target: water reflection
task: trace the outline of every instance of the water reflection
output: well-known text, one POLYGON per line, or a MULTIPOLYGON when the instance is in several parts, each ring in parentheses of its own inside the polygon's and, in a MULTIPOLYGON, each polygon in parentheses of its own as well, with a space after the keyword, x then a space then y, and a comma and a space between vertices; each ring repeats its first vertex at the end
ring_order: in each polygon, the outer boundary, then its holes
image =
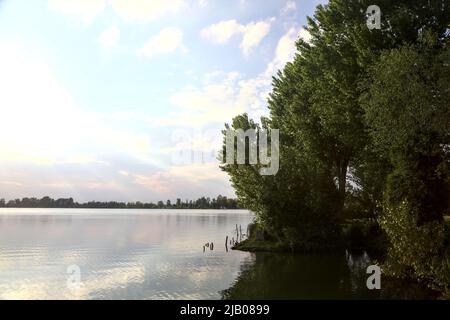
POLYGON ((371 259, 367 254, 341 253, 313 255, 271 254, 254 254, 226 249, 225 245, 226 235, 230 239, 236 235, 236 223, 244 230, 253 217, 245 211, 185 210, 122 210, 0 209, 0 299, 245 299, 326 299, 431 298, 434 294, 416 285, 382 279, 382 291, 369 291, 365 285, 367 277, 365 270, 371 259), (80 267, 82 284, 78 290, 70 290, 67 285, 68 276, 66 268, 72 264, 80 267), (202 248, 207 243, 214 243, 214 250, 202 248))
POLYGON ((417 284, 398 280, 382 278, 381 290, 368 290, 366 286, 367 275, 366 270, 367 266, 372 264, 370 257, 364 252, 360 254, 343 252, 330 254, 289 254, 257 253, 248 258, 242 266, 241 271, 234 284, 228 289, 221 291, 222 299, 354 299, 435 299, 438 294, 417 284))
POLYGON ((201 251, 204 242, 222 243, 226 235, 231 233, 236 224, 247 225, 253 217, 245 211, 134 210, 85 210, 81 212, 76 210, 28 210, 0 212, 0 298, 6 299, 220 299, 219 291, 232 283, 244 258, 250 254, 242 252, 226 252, 225 246, 216 245, 213 250, 201 251), (67 269, 68 265, 78 265, 81 270, 81 287, 71 291, 67 286, 67 269))

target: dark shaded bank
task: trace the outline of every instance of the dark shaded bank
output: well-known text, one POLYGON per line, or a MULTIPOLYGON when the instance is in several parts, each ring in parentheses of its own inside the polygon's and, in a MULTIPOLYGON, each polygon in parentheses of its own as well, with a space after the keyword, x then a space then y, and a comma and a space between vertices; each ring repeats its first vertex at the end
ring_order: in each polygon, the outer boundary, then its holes
POLYGON ((288 252, 311 253, 323 252, 339 250, 366 251, 373 257, 381 259, 385 256, 387 245, 387 238, 374 219, 352 219, 341 225, 341 236, 335 241, 327 243, 314 243, 313 241, 301 243, 288 243, 278 240, 257 224, 251 224, 249 227, 249 235, 247 239, 235 245, 232 249, 254 252, 288 252))
MULTIPOLYGON (((255 223, 251 224, 248 229, 249 234, 247 238, 233 246, 232 249, 253 252, 298 252, 302 253, 309 252, 314 252, 333 251, 339 249, 344 250, 346 249, 354 251, 366 251, 373 257, 379 260, 383 260, 385 258, 389 244, 387 237, 375 219, 348 219, 346 222, 340 225, 341 233, 337 241, 330 243, 323 244, 301 243, 294 244, 285 242, 278 240, 265 230, 255 223)), ((450 215, 444 218, 446 225, 445 246, 450 249, 450 215)))
POLYGON ((381 282, 381 290, 368 290, 366 286, 367 275, 365 267, 373 262, 366 253, 350 253, 345 251, 330 253, 299 254, 285 253, 267 253, 259 252, 252 254, 254 260, 253 264, 244 264, 238 277, 230 288, 221 292, 222 299, 314 299, 436 299, 440 298, 440 293, 432 290, 416 282, 407 281, 383 276, 381 282))

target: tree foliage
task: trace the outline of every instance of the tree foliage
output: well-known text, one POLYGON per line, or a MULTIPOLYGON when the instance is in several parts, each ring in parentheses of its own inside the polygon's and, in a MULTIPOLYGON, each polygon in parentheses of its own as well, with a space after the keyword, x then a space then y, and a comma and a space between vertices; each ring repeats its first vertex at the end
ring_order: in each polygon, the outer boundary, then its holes
POLYGON ((422 267, 432 260, 442 260, 443 215, 448 213, 449 177, 448 163, 449 135, 449 53, 448 49, 450 5, 446 0, 381 0, 376 3, 382 10, 381 29, 369 30, 366 25, 365 9, 372 3, 364 0, 330 0, 327 5, 320 5, 306 27, 311 36, 309 43, 298 39, 296 58, 273 78, 273 88, 268 101, 270 117, 262 120, 260 125, 243 114, 234 118, 230 128, 271 128, 280 130, 280 170, 276 176, 259 176, 257 166, 228 164, 221 167, 229 174, 239 199, 256 214, 260 223, 280 239, 301 245, 323 244, 333 242, 339 230, 336 226, 348 216, 349 208, 357 208, 363 216, 378 217, 391 242, 391 252, 405 253, 400 262, 419 276, 426 273, 422 267), (407 244, 414 241, 418 244, 407 249, 407 244))
POLYGON ((391 240, 390 260, 404 267, 403 273, 410 274, 422 278, 437 278, 443 272, 440 261, 444 255, 445 228, 442 216, 448 213, 449 203, 449 157, 448 150, 450 134, 450 51, 447 45, 440 46, 434 34, 426 32, 421 35, 421 42, 415 45, 407 44, 399 48, 382 53, 380 59, 371 69, 371 75, 366 83, 367 91, 361 98, 370 128, 370 135, 377 152, 383 155, 391 163, 392 169, 387 176, 383 202, 383 214, 380 218, 381 225, 391 240))

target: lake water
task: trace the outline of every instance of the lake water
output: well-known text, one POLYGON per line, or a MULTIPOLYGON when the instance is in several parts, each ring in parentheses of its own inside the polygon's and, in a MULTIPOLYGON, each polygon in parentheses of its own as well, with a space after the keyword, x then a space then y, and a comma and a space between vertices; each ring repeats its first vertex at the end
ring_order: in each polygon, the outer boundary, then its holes
POLYGON ((0 299, 228 299, 245 299, 264 298, 285 299, 402 298, 430 298, 434 295, 420 286, 382 280, 382 290, 370 291, 366 288, 365 267, 371 263, 369 257, 363 253, 359 255, 344 253, 312 255, 272 254, 258 254, 229 250, 225 246, 225 236, 235 236, 236 224, 242 226, 243 233, 253 218, 246 210, 138 210, 74 209, 0 209, 0 299), (214 249, 202 248, 206 242, 214 242, 214 249), (77 281, 76 270, 80 270, 80 286, 77 281))

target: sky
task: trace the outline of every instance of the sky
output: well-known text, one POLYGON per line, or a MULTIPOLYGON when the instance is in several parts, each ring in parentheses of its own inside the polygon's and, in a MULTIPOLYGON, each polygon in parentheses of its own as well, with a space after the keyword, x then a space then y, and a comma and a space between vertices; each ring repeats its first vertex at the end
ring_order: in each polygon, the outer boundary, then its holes
POLYGON ((255 119, 268 114, 267 96, 271 88, 271 77, 289 61, 293 59, 296 39, 300 37, 307 41, 309 34, 303 29, 307 16, 312 16, 315 7, 325 0, 76 0, 0 0, 0 198, 11 199, 26 197, 72 197, 77 201, 154 201, 179 198, 192 200, 202 196, 215 197, 219 195, 234 196, 228 176, 220 170, 216 157, 222 141, 220 129, 236 115, 246 112, 255 119))

